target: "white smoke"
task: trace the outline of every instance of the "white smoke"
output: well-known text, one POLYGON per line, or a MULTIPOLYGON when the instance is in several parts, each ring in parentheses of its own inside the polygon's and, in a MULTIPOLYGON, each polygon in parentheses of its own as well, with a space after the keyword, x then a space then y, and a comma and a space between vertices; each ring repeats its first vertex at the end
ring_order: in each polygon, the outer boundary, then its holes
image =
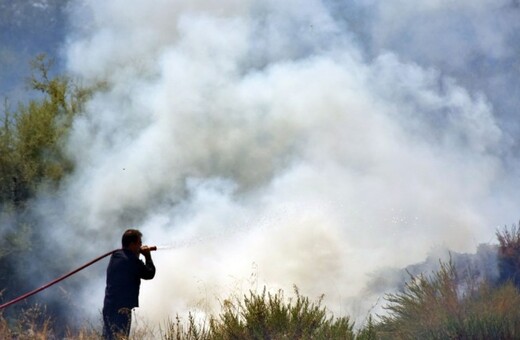
MULTIPOLYGON (((77 169, 63 190, 62 197, 67 204, 55 233, 62 239, 77 239, 77 230, 98 241, 90 247, 91 254, 103 246, 116 248, 123 229, 138 226, 145 235, 145 244, 179 245, 174 250, 153 253, 158 271, 155 279, 142 285, 140 315, 158 322, 190 310, 218 312, 218 300, 264 286, 291 292, 293 283, 310 298, 325 294, 325 305, 335 312, 364 314, 377 297, 371 297, 361 307, 352 301, 363 292, 370 274, 384 267, 402 267, 423 260, 432 247, 442 245, 456 251, 474 251, 480 242, 490 242, 497 224, 516 219, 515 212, 494 204, 511 198, 501 191, 503 183, 508 183, 501 156, 510 146, 510 138, 501 128, 485 92, 468 89, 439 69, 401 58, 399 49, 382 51, 368 57, 362 41, 367 33, 378 46, 401 24, 400 17, 417 17, 416 11, 474 11, 490 2, 461 2, 456 9, 447 1, 431 1, 423 6, 395 0, 402 13, 394 13, 394 7, 373 2, 375 25, 363 33, 343 24, 328 4, 317 0, 293 1, 165 1, 112 0, 106 1, 77 1, 74 21, 78 23, 67 48, 68 69, 86 82, 105 81, 108 89, 95 95, 75 123, 68 145, 77 169)), ((84 288, 85 307, 96 314, 102 305, 104 279, 101 275, 84 288)), ((502 46, 496 33, 482 43, 502 46)), ((504 46, 496 55, 508 54, 504 46)), ((465 41, 454 34, 449 38, 465 41)))

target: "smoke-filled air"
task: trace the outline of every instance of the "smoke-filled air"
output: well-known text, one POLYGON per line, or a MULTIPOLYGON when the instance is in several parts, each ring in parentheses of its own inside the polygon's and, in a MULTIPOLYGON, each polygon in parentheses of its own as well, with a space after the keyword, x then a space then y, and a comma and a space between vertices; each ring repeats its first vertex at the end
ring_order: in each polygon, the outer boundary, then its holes
MULTIPOLYGON (((324 294, 324 303, 331 311, 364 320, 370 311, 381 312, 381 294, 368 288, 378 273, 419 263, 439 249, 473 254, 479 244, 493 242, 497 227, 518 220, 518 121, 520 74, 520 13, 516 1, 423 1, 387 0, 338 2, 330 0, 274 1, 236 0, 208 1, 76 0, 69 5, 70 29, 60 51, 68 72, 86 85, 103 84, 74 121, 65 147, 74 164, 74 172, 63 182, 58 195, 42 195, 32 203, 39 223, 52 240, 53 257, 62 252, 70 268, 120 245, 122 231, 130 227, 142 230, 144 243, 160 247, 153 255, 157 271, 154 281, 141 283, 139 318, 156 322, 191 311, 201 316, 216 312, 225 297, 262 289, 292 291, 293 285, 310 298, 324 294)), ((73 309, 93 319, 98 318, 103 302, 106 261, 82 272, 82 281, 71 293, 80 299, 73 309)), ((396 289, 389 284, 384 291, 396 289)))

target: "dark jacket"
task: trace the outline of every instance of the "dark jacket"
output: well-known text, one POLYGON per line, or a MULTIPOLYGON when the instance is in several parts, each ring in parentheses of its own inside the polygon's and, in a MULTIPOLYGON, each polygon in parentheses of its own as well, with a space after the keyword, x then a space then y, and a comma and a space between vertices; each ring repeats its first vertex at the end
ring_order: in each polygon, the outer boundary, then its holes
POLYGON ((130 308, 138 307, 138 301, 141 279, 149 280, 153 278, 156 270, 152 260, 147 260, 146 264, 141 260, 132 252, 128 250, 122 249, 114 252, 111 257, 107 270, 106 288, 105 293, 104 308, 116 310, 123 308, 130 308))

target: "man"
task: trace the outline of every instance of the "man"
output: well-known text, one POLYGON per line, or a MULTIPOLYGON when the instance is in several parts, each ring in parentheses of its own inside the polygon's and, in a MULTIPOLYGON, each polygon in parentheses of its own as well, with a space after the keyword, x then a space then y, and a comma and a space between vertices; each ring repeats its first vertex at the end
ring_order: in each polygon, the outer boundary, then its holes
POLYGON ((156 270, 151 257, 150 248, 146 246, 142 246, 142 233, 138 230, 130 229, 125 231, 122 237, 122 249, 116 251, 112 254, 107 269, 106 286, 103 310, 103 337, 110 340, 115 339, 128 338, 130 332, 131 320, 131 309, 138 306, 138 298, 141 279, 149 280, 153 278, 156 270), (139 259, 140 254, 144 255, 146 263, 139 259))

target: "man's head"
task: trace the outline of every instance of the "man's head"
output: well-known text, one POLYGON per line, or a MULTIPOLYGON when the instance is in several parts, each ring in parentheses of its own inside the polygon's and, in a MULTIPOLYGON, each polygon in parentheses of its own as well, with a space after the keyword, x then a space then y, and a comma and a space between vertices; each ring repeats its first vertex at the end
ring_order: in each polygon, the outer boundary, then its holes
POLYGON ((124 233, 122 237, 122 248, 130 250, 137 254, 139 254, 140 249, 142 244, 142 234, 139 230, 133 229, 129 229, 124 232, 124 233))

